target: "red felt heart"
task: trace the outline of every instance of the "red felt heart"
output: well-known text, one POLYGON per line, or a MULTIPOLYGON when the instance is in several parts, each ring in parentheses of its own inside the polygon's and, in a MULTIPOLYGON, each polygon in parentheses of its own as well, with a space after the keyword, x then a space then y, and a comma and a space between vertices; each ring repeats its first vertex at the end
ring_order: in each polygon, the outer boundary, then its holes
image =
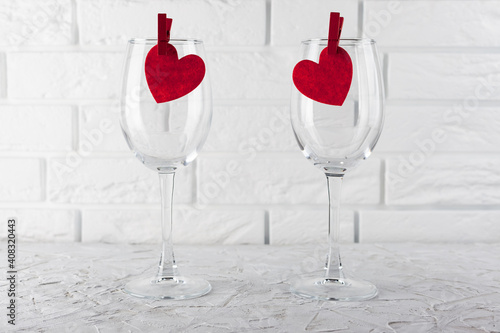
POLYGON ((145 73, 148 86, 154 98, 157 103, 162 103, 174 100, 186 95, 195 89, 202 81, 205 75, 205 65, 203 61, 199 56, 190 54, 179 59, 175 48, 172 44, 167 44, 166 55, 158 55, 158 45, 155 46, 148 52, 145 63, 145 73))
POLYGON ((319 64, 309 60, 301 60, 295 67, 293 71, 293 81, 296 87, 301 93, 309 98, 321 103, 340 106, 344 103, 350 88, 353 74, 352 62, 348 53, 342 47, 337 47, 337 53, 329 55, 327 47, 320 53, 319 64))

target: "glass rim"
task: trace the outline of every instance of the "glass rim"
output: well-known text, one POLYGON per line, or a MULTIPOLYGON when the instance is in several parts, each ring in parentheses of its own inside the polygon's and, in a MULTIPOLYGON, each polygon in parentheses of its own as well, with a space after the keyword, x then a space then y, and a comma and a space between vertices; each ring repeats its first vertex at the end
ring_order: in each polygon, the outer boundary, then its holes
MULTIPOLYGON (((343 39, 341 38, 339 44, 348 45, 372 44, 376 44, 376 40, 369 38, 349 38, 343 39)), ((311 44, 315 43, 320 44, 328 44, 328 39, 326 38, 311 38, 313 39, 309 39, 301 41, 302 44, 311 44)))
MULTIPOLYGON (((155 38, 132 38, 128 40, 128 43, 133 44, 157 44, 159 39, 155 38)), ((202 40, 196 39, 187 38, 183 39, 170 39, 168 43, 172 42, 174 44, 180 44, 184 43, 186 44, 190 43, 195 44, 202 44, 203 42, 202 40)))

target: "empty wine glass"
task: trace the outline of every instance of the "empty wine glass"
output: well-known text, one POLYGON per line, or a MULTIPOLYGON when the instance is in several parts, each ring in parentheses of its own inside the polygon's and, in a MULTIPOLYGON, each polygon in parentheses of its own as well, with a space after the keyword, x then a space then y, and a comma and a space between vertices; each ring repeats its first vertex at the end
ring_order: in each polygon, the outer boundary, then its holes
MULTIPOLYGON (((302 297, 325 300, 352 301, 369 299, 376 296, 377 288, 371 283, 350 278, 344 274, 339 251, 339 210, 341 186, 345 173, 352 169, 361 161, 369 157, 381 133, 383 122, 383 105, 384 97, 383 84, 375 42, 369 39, 341 39, 339 44, 349 55, 352 60, 353 74, 351 86, 346 99, 341 106, 319 103, 305 96, 293 84, 291 99, 291 120, 296 139, 305 157, 326 174, 329 199, 329 226, 328 231, 329 249, 325 271, 309 277, 299 277, 291 281, 291 292, 302 297)), ((301 57, 318 63, 320 54, 328 44, 328 39, 315 39, 301 42, 301 57)))
MULTIPOLYGON (((174 299, 187 299, 201 296, 211 291, 211 285, 203 279, 181 276, 177 267, 173 252, 172 231, 172 212, 174 177, 178 169, 189 164, 196 158, 208 135, 212 116, 212 100, 208 72, 206 72, 200 84, 185 96, 161 103, 156 102, 151 91, 151 81, 149 87, 145 72, 157 70, 145 67, 145 60, 148 53, 157 43, 157 39, 132 39, 128 43, 123 81, 121 103, 121 126, 128 145, 138 159, 147 167, 159 173, 160 180, 161 202, 162 248, 158 269, 155 275, 137 279, 126 284, 125 291, 133 296, 151 298, 174 299)), ((168 42, 176 48, 179 59, 188 55, 195 55, 205 59, 203 43, 198 40, 177 40, 173 39, 168 42)), ((166 76, 170 73, 159 73, 166 76)))

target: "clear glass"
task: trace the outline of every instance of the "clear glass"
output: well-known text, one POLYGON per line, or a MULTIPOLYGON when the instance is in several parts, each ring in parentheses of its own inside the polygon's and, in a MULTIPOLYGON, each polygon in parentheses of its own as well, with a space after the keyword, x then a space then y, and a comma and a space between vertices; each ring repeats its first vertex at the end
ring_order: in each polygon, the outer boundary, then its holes
MULTIPOLYGON (((150 49, 158 43, 156 39, 133 39, 128 42, 126 55, 121 98, 121 127, 127 143, 138 159, 147 167, 158 172, 160 180, 161 204, 162 248, 158 267, 156 273, 127 283, 124 290, 133 296, 157 299, 186 299, 198 297, 207 294, 211 289, 210 283, 202 279, 182 276, 177 267, 173 251, 172 228, 172 209, 175 172, 181 167, 186 166, 196 158, 204 143, 209 132, 212 115, 212 101, 208 70, 201 84, 190 93, 178 99, 163 103, 156 103, 148 87, 145 75, 145 59, 150 49)), ((197 40, 170 40, 177 50, 179 59, 189 54, 194 54, 202 58, 206 64, 203 43, 197 40)))
MULTIPOLYGON (((308 277, 298 277, 291 280, 291 292, 301 297, 325 300, 344 301, 354 301, 370 299, 377 295, 377 288, 371 283, 347 277, 343 270, 339 249, 339 213, 341 186, 344 175, 361 161, 369 157, 379 138, 383 124, 383 111, 384 95, 383 84, 375 42, 369 39, 341 39, 339 46, 345 49, 352 59, 353 75, 351 87, 343 106, 336 106, 323 104, 310 99, 299 92, 293 84, 291 98, 291 120, 296 139, 305 157, 325 173, 327 181, 329 200, 328 240, 329 248, 324 272, 308 277)), ((327 38, 303 41, 301 47, 301 58, 318 62, 320 53, 328 44, 327 38)))

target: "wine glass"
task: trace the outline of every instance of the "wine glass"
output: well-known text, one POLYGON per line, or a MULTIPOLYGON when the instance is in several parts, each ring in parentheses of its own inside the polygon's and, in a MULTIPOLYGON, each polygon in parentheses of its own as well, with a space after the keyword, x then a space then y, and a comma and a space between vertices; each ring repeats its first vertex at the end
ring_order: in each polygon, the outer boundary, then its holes
MULTIPOLYGON (((381 133, 383 122, 383 105, 384 97, 383 84, 375 42, 369 39, 341 39, 339 44, 349 55, 352 61, 353 75, 351 86, 344 103, 340 106, 320 103, 305 96, 293 84, 291 98, 291 120, 296 139, 305 157, 326 174, 329 199, 329 220, 328 235, 329 249, 327 257, 325 271, 309 277, 299 277, 291 280, 291 292, 301 297, 324 300, 347 301, 369 300, 377 295, 377 288, 371 283, 347 277, 344 273, 341 262, 338 242, 339 236, 339 212, 341 187, 344 174, 370 155, 381 133)), ((329 44, 327 39, 304 40, 301 45, 301 57, 318 63, 321 51, 329 44)))
MULTIPOLYGON (((173 252, 172 229, 172 211, 174 180, 175 172, 180 168, 189 164, 196 158, 208 135, 212 116, 212 100, 208 72, 206 72, 200 84, 188 94, 176 99, 161 103, 155 101, 147 81, 145 60, 148 53, 157 43, 157 39, 133 39, 128 42, 124 72, 121 101, 121 127, 128 145, 138 159, 147 167, 159 173, 161 201, 162 249, 156 274, 128 282, 123 290, 134 296, 157 299, 186 299, 198 297, 207 294, 211 289, 211 284, 203 279, 180 275, 173 252)), ((205 59, 203 43, 198 40, 178 40, 172 39, 168 42, 176 48, 179 59, 188 55, 195 55, 205 59)), ((152 73, 155 69, 148 68, 152 73)))

